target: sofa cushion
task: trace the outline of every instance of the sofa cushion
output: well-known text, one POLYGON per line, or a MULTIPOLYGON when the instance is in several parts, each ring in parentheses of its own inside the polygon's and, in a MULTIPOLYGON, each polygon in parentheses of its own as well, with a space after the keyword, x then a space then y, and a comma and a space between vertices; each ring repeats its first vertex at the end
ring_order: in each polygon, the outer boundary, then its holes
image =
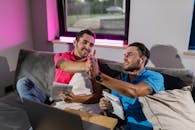
POLYGON ((154 130, 171 130, 175 129, 180 130, 194 130, 195 128, 195 105, 188 87, 188 88, 170 90, 162 91, 158 93, 153 95, 149 95, 144 97, 140 97, 139 100, 142 106, 143 111, 146 117, 152 124, 154 128, 154 130))

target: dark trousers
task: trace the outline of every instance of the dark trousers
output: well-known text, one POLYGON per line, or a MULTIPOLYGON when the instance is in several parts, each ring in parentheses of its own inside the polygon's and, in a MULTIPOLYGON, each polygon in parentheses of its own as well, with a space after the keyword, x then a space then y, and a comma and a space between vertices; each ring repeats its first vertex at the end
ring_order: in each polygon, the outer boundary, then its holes
MULTIPOLYGON (((116 130, 125 130, 126 128, 126 120, 123 120, 121 119, 117 116, 108 111, 106 111, 106 116, 110 117, 115 118, 119 121, 118 122, 115 128, 113 129, 116 130)), ((105 115, 105 112, 100 113, 103 115, 105 115)))

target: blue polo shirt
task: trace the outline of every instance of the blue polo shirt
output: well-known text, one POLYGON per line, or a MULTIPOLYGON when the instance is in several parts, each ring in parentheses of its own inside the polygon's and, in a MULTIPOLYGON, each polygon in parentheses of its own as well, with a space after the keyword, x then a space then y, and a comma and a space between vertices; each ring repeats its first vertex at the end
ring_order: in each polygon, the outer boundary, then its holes
MULTIPOLYGON (((142 108, 138 98, 132 98, 124 96, 114 91, 112 91, 112 94, 120 98, 125 114, 125 115, 127 122, 127 126, 126 130, 152 130, 153 128, 151 123, 147 121, 146 116, 145 118, 143 111, 142 113, 142 108)), ((164 90, 164 79, 162 75, 160 73, 145 69, 141 71, 141 73, 132 81, 131 82, 132 84, 136 84, 140 82, 144 82, 148 84, 152 87, 153 91, 153 93, 156 93, 162 90, 164 90)), ((130 82, 129 80, 129 76, 130 75, 126 74, 120 79, 123 81, 130 82)))

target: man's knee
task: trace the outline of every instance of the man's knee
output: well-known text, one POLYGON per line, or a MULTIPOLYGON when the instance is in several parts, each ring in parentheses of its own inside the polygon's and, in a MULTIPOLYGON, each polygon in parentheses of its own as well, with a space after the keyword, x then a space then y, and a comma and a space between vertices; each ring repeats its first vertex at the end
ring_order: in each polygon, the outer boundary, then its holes
POLYGON ((29 84, 32 84, 32 81, 26 77, 24 77, 20 79, 17 81, 16 87, 18 91, 25 89, 27 88, 25 87, 29 87, 29 84))

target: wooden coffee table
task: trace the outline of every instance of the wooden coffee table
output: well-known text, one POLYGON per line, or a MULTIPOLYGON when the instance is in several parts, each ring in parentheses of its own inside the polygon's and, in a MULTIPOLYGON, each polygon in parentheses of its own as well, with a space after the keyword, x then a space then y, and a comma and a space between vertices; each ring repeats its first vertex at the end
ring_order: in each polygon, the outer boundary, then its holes
POLYGON ((111 130, 113 130, 115 127, 118 121, 117 119, 101 115, 96 114, 92 114, 90 113, 77 110, 68 108, 63 109, 70 112, 71 112, 75 114, 76 114, 80 115, 81 119, 87 121, 98 125, 103 126, 110 129, 111 130))

